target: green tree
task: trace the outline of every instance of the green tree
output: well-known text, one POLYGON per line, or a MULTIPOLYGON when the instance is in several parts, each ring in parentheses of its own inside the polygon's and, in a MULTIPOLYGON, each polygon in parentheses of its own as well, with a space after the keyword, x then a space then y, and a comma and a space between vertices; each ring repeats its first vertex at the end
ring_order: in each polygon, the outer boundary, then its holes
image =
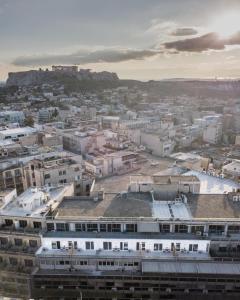
POLYGON ((29 116, 26 116, 24 121, 24 125, 27 126, 33 127, 34 125, 34 121, 32 116, 28 115, 29 116))

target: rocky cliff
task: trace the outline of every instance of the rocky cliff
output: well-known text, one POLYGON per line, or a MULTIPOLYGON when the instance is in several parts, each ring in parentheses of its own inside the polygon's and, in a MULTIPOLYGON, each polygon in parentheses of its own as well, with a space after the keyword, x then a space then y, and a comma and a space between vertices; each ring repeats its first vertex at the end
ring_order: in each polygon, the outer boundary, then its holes
POLYGON ((10 73, 8 75, 7 83, 6 81, 7 86, 23 86, 40 85, 46 83, 64 83, 64 80, 74 79, 79 81, 84 80, 109 81, 117 81, 118 77, 116 73, 112 73, 104 71, 105 72, 89 72, 89 70, 81 70, 81 72, 71 72, 73 73, 67 72, 51 71, 35 70, 30 71, 10 73))

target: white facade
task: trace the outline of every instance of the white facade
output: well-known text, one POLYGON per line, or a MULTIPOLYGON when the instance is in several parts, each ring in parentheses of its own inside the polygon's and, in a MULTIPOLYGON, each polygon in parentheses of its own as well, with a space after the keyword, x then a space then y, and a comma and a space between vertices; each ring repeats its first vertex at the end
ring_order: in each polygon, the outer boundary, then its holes
POLYGON ((18 141, 19 139, 19 138, 30 135, 37 132, 38 131, 34 128, 28 127, 24 127, 20 128, 16 128, 3 130, 0 131, 0 140, 9 140, 18 141))
POLYGON ((213 144, 218 144, 216 143, 220 142, 222 135, 222 124, 213 124, 215 125, 210 125, 206 128, 204 129, 203 134, 203 140, 208 143, 213 144))
MULTIPOLYGON (((119 250, 126 251, 130 250, 135 251, 181 251, 183 250, 192 252, 199 251, 207 254, 209 250, 210 240, 201 240, 169 239, 162 239, 130 238, 126 237, 122 239, 106 238, 74 238, 70 237, 66 238, 60 238, 56 237, 52 238, 44 237, 42 239, 42 248, 46 248, 47 250, 66 249, 72 248, 75 243, 75 248, 87 251, 88 250, 100 250, 110 251, 119 250), (92 246, 88 249, 87 242, 93 242, 92 246), (162 246, 158 246, 158 250, 156 250, 156 244, 161 245, 162 246), (126 246, 121 245, 122 242, 126 246), (190 245, 198 245, 194 247, 190 245)), ((41 248, 39 252, 41 252, 41 248)))

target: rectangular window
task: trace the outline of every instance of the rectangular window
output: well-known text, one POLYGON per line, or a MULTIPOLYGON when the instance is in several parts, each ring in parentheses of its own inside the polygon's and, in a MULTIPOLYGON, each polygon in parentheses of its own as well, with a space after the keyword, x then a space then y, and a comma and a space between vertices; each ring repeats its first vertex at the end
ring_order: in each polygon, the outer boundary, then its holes
POLYGON ((175 249, 177 250, 175 251, 180 251, 180 243, 176 243, 175 249))
POLYGON ((145 242, 137 242, 136 245, 136 250, 139 251, 145 251, 145 242))
POLYGON ((42 227, 42 226, 41 222, 38 222, 34 221, 33 224, 34 228, 37 229, 41 229, 42 227))
POLYGON ((137 232, 137 224, 126 224, 126 228, 125 226, 126 229, 126 232, 137 232))
POLYGON ((198 244, 189 244, 189 251, 196 251, 194 252, 198 251, 198 244))
POLYGON ((94 250, 94 242, 92 241, 87 241, 86 243, 85 241, 85 246, 86 250, 94 250))
POLYGON ((14 241, 15 246, 22 246, 23 244, 23 243, 22 239, 15 238, 14 241))
POLYGON ((154 246, 154 251, 162 251, 162 244, 160 243, 155 243, 154 246))
POLYGON ((33 248, 36 248, 37 246, 37 240, 29 240, 29 246, 33 248))
POLYGON ((13 257, 9 257, 9 263, 12 265, 17 265, 18 261, 17 262, 17 258, 13 257))
POLYGON ((187 233, 188 231, 188 226, 187 225, 179 224, 181 225, 176 224, 175 227, 175 232, 178 233, 187 233))
POLYGON ((120 250, 128 250, 128 243, 126 242, 120 242, 120 250))
POLYGON ((5 225, 8 226, 12 226, 13 224, 13 220, 9 219, 5 219, 5 225))
POLYGON ((106 232, 107 230, 107 225, 105 224, 100 224, 100 232, 106 232))
POLYGON ((54 223, 47 223, 47 231, 54 231, 54 223))
POLYGON ((86 227, 85 224, 80 223, 76 223, 75 226, 75 230, 78 231, 86 231, 86 227))
POLYGON ((19 226, 20 228, 24 228, 27 227, 27 221, 25 220, 19 220, 19 226))
POLYGON ((159 228, 160 232, 165 233, 169 233, 170 231, 170 224, 159 224, 159 228))
POLYGON ((193 247, 193 251, 198 251, 198 244, 194 244, 193 247))
POLYGON ((121 224, 112 224, 112 232, 121 232, 121 224))
POLYGON ((87 223, 87 230, 88 232, 92 232, 96 231, 97 233, 98 229, 98 225, 93 223, 89 223, 88 225, 87 223))
POLYGON ((25 259, 24 262, 25 266, 28 267, 33 267, 33 261, 29 259, 25 259))
POLYGON ((60 249, 60 241, 55 241, 53 242, 52 243, 52 249, 60 249))
POLYGON ((112 243, 110 242, 103 242, 103 249, 106 250, 112 250, 112 243))
POLYGON ((50 177, 50 174, 45 174, 44 177, 44 179, 50 179, 51 175, 50 177))
POLYGON ((0 237, 0 245, 7 245, 8 241, 8 239, 4 237, 0 237))
POLYGON ((56 230, 59 231, 69 231, 69 227, 68 223, 56 223, 56 230))

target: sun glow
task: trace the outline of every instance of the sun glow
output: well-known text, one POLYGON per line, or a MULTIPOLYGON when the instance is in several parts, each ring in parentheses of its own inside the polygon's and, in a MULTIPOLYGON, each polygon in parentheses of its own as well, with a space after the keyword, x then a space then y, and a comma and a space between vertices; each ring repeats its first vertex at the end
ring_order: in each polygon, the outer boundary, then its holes
POLYGON ((210 28, 212 32, 216 32, 221 38, 226 38, 230 37, 236 33, 240 31, 240 13, 234 12, 231 13, 222 15, 220 15, 210 26, 210 28))

